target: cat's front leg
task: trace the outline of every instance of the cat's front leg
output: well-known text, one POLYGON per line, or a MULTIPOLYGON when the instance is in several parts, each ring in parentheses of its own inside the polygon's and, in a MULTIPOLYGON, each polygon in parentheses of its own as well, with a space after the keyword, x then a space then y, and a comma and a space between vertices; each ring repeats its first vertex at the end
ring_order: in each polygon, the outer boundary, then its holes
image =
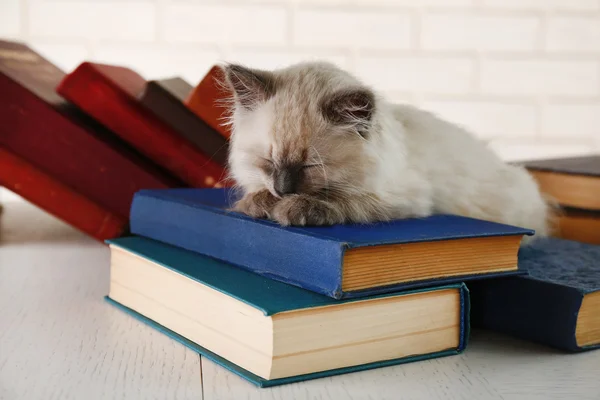
POLYGON ((334 202, 329 202, 316 197, 303 194, 294 194, 283 197, 280 201, 276 203, 273 209, 271 218, 282 225, 287 226, 292 225, 296 226, 315 225, 331 225, 345 222, 343 213, 340 207, 334 202))
POLYGON ((269 218, 276 203, 280 200, 271 194, 270 190, 264 189, 257 192, 249 193, 243 196, 240 200, 236 202, 233 208, 233 211, 239 212, 250 216, 254 218, 269 218))

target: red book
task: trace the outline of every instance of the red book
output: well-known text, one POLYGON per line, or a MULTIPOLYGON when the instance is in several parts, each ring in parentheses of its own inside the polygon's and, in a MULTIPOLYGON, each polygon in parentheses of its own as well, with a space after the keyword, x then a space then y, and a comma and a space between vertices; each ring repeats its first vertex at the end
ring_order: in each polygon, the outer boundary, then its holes
POLYGON ((28 201, 79 230, 100 241, 119 237, 126 231, 127 220, 109 211, 76 192, 25 160, 0 147, 0 185, 19 195, 28 201))
POLYGON ((57 92, 77 106, 162 167, 184 182, 193 187, 209 187, 222 186, 221 180, 227 177, 225 168, 212 160, 195 146, 180 135, 139 102, 139 97, 143 92, 147 82, 143 77, 130 69, 116 66, 85 62, 65 77, 57 88, 57 92))
POLYGON ((193 112, 213 128, 226 138, 230 138, 231 133, 228 126, 223 126, 227 113, 227 109, 224 104, 223 100, 229 98, 232 94, 218 82, 223 82, 221 70, 218 66, 213 66, 201 81, 188 96, 185 101, 186 106, 193 112))
POLYGON ((41 170, 117 215, 127 218, 133 195, 140 189, 158 189, 181 186, 181 182, 166 173, 103 127, 82 113, 57 94, 54 89, 64 76, 62 71, 25 45, 13 42, 0 41, 0 145, 23 159, 35 164, 41 170))

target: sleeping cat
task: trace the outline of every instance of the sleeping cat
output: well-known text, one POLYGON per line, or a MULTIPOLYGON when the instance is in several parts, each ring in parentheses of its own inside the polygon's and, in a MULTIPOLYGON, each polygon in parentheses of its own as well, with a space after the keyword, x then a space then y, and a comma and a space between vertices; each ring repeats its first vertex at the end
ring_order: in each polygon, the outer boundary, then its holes
POLYGON ((462 128, 412 106, 391 104, 375 91, 348 73, 331 64, 322 62, 305 62, 274 71, 256 70, 233 64, 223 66, 224 83, 233 94, 228 122, 232 131, 229 160, 231 177, 244 194, 233 209, 258 218, 269 218, 283 225, 326 225, 340 223, 363 223, 410 217, 423 217, 438 213, 455 214, 534 229, 537 237, 549 234, 552 207, 540 192, 533 178, 522 168, 504 163, 491 150, 462 128))

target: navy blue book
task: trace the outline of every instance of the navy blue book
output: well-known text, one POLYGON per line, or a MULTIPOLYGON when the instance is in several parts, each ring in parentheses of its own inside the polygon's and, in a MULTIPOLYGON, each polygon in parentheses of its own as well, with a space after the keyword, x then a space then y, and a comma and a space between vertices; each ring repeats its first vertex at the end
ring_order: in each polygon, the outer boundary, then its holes
POLYGON ((108 241, 110 248, 110 286, 107 300, 147 324, 258 386, 271 386, 427 359, 458 354, 464 350, 469 336, 469 294, 463 283, 340 301, 293 286, 272 280, 220 261, 169 245, 141 237, 125 237, 108 241))
POLYGON ((520 251, 519 264, 528 271, 528 276, 523 276, 485 280, 468 283, 473 304, 472 313, 473 326, 497 331, 571 352, 588 350, 600 347, 600 246, 556 238, 546 238, 534 242, 520 251))
POLYGON ((508 274, 519 274, 517 259, 518 248, 524 235, 533 235, 532 230, 457 216, 443 215, 363 225, 339 225, 320 227, 284 227, 275 222, 252 218, 229 210, 237 194, 230 189, 171 189, 165 190, 142 190, 134 196, 130 216, 131 233, 156 240, 225 261, 266 277, 304 288, 336 299, 366 296, 372 294, 508 274))

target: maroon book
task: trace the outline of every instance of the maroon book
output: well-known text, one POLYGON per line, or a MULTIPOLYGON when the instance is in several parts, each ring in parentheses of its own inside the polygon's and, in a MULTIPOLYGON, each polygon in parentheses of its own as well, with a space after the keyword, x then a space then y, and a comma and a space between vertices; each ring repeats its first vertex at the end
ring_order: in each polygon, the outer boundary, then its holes
POLYGON ((128 218, 133 195, 140 189, 156 189, 183 186, 182 183, 144 157, 109 131, 78 110, 57 94, 54 90, 66 74, 24 44, 0 40, 0 145, 113 213, 128 218))
POLYGON ((216 130, 190 110, 184 103, 193 88, 188 82, 178 77, 174 77, 148 81, 143 92, 138 97, 140 103, 173 129, 183 138, 193 144, 221 166, 226 167, 228 162, 229 141, 216 130))
POLYGON ((0 147, 0 185, 19 195, 31 203, 82 232, 102 242, 106 240, 119 237, 127 232, 128 220, 117 215, 105 209, 96 203, 83 196, 25 160, 0 147))
POLYGON ((227 177, 225 168, 176 131, 173 127, 167 124, 139 102, 139 96, 143 93, 147 83, 145 79, 134 71, 123 67, 86 62, 80 65, 63 79, 56 91, 156 163, 190 186, 195 187, 216 187, 223 186, 223 180, 227 177))

